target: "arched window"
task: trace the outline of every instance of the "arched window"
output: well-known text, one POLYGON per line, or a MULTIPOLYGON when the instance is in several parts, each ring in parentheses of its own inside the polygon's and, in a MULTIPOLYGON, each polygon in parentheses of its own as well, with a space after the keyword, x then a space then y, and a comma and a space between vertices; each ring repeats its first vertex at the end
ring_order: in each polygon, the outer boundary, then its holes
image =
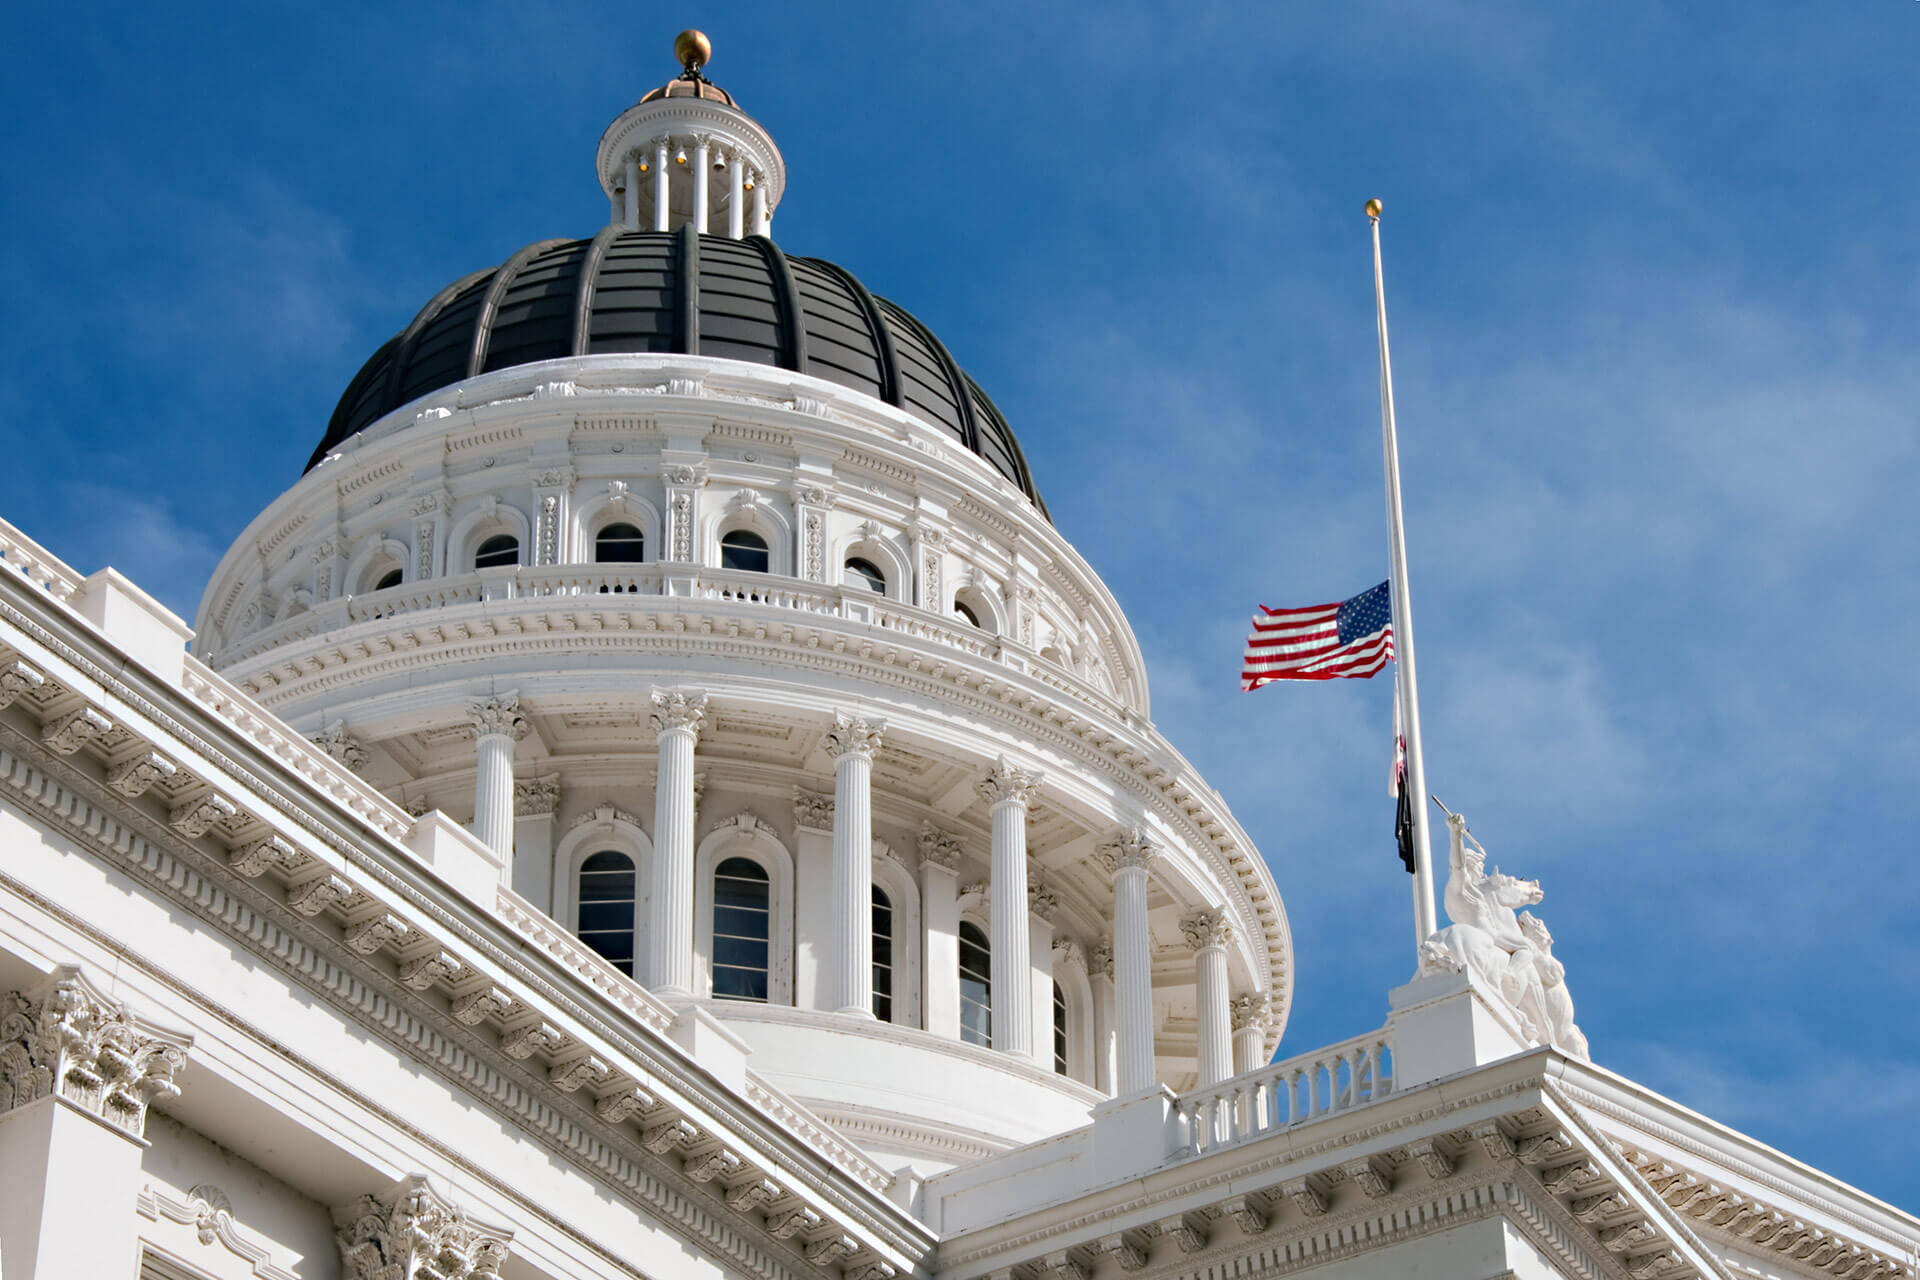
POLYGON ((764 573, 770 570, 770 553, 768 544, 763 536, 748 530, 733 530, 723 536, 720 544, 722 569, 764 573))
POLYGON ((475 552, 474 565, 476 569, 519 565, 520 549, 518 538, 511 534, 497 534, 487 538, 479 544, 475 552))
POLYGON ((959 931, 959 962, 961 997, 961 1037, 964 1042, 991 1047, 991 962, 990 943, 985 931, 971 922, 962 921, 959 931))
POLYGON ((1052 984, 1052 1020, 1053 1034, 1052 1041, 1054 1070, 1057 1074, 1068 1075, 1068 1010, 1066 997, 1062 985, 1057 981, 1052 984))
POLYGON ((770 880, 765 869, 748 857, 730 857, 718 864, 714 874, 714 902, 712 988, 714 997, 766 1002, 769 995, 770 880))
POLYGON ((954 606, 955 613, 972 626, 976 628, 982 628, 982 623, 973 609, 963 601, 956 600, 954 606))
POLYGON ((601 563, 640 563, 644 561, 644 536, 641 530, 631 523, 620 522, 606 525, 599 530, 595 537, 595 561, 601 563))
POLYGON ((578 878, 578 932, 582 941, 621 971, 632 977, 635 946, 635 909, 637 882, 635 863, 624 853, 605 849, 590 855, 581 862, 578 878))
POLYGON ((869 560, 851 556, 844 563, 841 586, 852 588, 865 588, 884 595, 886 591, 886 581, 884 573, 869 560))
POLYGON ((873 1011, 876 1018, 883 1022, 893 1022, 893 909, 890 897, 876 884, 872 889, 872 967, 873 1011))
POLYGON ((403 571, 395 567, 382 575, 374 582, 372 590, 377 591, 399 586, 403 581, 403 571))

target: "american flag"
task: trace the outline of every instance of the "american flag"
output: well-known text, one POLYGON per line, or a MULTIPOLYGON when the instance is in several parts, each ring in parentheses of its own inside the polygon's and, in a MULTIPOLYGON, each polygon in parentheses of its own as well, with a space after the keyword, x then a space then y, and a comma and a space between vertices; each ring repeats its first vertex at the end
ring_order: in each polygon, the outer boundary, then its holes
POLYGON ((1242 689, 1247 692, 1277 680, 1321 680, 1337 678, 1370 678, 1394 657, 1389 583, 1383 583, 1343 602, 1296 609, 1272 609, 1262 606, 1253 622, 1243 661, 1242 689))

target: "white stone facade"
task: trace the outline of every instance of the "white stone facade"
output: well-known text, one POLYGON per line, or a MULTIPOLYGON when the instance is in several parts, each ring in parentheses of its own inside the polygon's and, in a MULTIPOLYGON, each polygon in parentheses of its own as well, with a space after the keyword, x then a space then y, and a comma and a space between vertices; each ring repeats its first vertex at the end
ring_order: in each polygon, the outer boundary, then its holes
MULTIPOLYGON (((1271 1063, 1292 1000, 1292 945, 1274 876, 1224 803, 1152 725, 1140 651, 1115 600, 1023 491, 917 416, 817 377, 727 359, 636 353, 541 361, 457 381, 356 434, 258 517, 220 563, 193 631, 110 569, 83 578, 6 524, 0 542, 0 1280, 132 1277, 881 1280, 1143 1280, 1278 1276, 1912 1277, 1920 1222, 1589 1063, 1544 926, 1503 904, 1538 901, 1538 886, 1486 877, 1457 829, 1449 932, 1373 1033, 1271 1063), (738 533, 758 537, 765 564, 729 555, 738 533)), ((734 107, 680 98, 636 106, 603 139, 599 170, 619 223, 640 216, 627 172, 670 115, 731 146, 704 207, 741 225, 748 172, 769 216, 785 176, 769 137, 734 107)))

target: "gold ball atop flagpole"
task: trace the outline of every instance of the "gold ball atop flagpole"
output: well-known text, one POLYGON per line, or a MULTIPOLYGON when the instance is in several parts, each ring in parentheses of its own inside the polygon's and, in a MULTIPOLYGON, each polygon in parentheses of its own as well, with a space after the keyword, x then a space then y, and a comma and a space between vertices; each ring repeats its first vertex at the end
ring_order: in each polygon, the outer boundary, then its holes
POLYGON ((1381 201, 1377 198, 1371 198, 1366 202, 1365 213, 1371 219, 1377 220, 1381 215, 1383 206, 1381 201))
POLYGON ((712 45, 707 36, 699 30, 689 29, 677 34, 674 43, 674 55, 688 72, 697 72, 712 59, 712 45))

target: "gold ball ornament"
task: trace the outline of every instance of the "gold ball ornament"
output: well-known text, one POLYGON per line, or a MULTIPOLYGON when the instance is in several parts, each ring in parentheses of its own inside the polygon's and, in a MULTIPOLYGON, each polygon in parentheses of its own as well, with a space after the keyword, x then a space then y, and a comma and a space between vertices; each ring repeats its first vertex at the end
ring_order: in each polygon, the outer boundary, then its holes
POLYGON ((708 37, 701 30, 689 29, 677 34, 673 45, 675 57, 687 71, 697 71, 711 60, 712 46, 708 37))
POLYGON ((1381 215, 1383 206, 1381 201, 1377 198, 1371 198, 1366 202, 1365 213, 1371 219, 1378 219, 1381 215))

